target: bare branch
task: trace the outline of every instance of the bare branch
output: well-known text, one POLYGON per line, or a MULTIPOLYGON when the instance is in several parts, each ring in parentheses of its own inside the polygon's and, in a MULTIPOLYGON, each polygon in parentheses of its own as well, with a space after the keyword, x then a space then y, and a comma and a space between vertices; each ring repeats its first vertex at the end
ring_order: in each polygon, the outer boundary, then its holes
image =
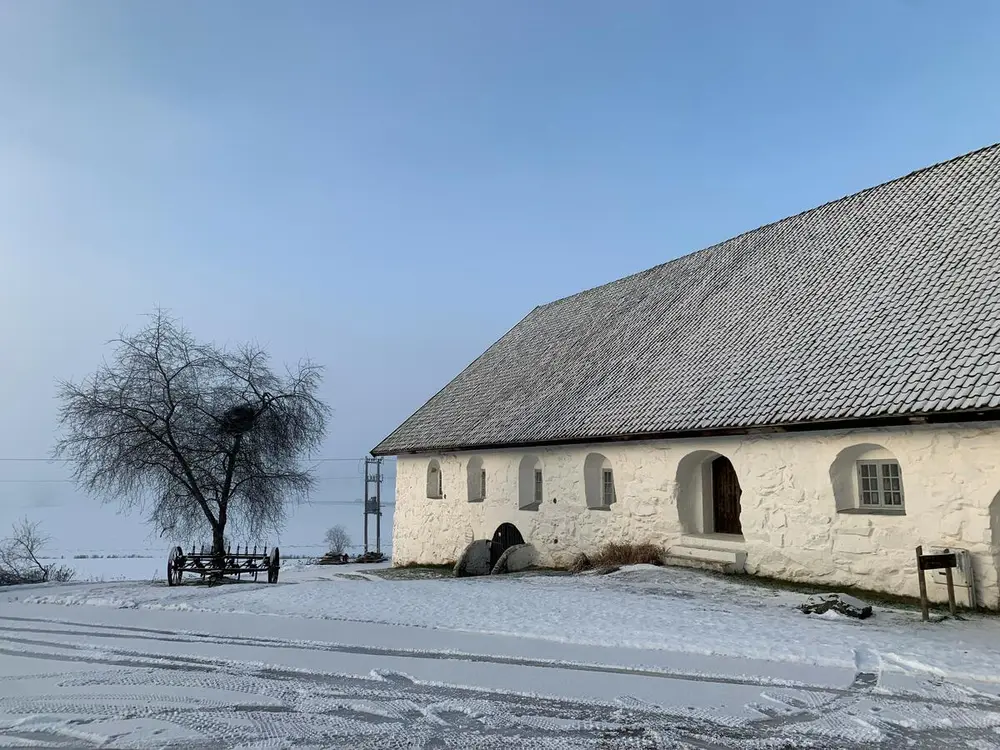
POLYGON ((53 454, 72 462, 75 482, 90 494, 144 511, 162 534, 183 542, 207 532, 220 544, 229 525, 251 535, 282 524, 287 502, 304 497, 314 485, 312 469, 300 463, 322 444, 330 409, 317 397, 323 369, 307 361, 280 377, 271 369, 267 352, 252 344, 232 350, 196 341, 191 333, 163 310, 155 310, 145 327, 133 334, 122 333, 111 342, 114 352, 92 375, 78 383, 59 383, 61 435, 53 454), (225 429, 225 414, 243 406, 254 415, 251 429, 242 433, 225 429))
POLYGON ((327 530, 325 539, 329 552, 334 555, 341 555, 346 552, 351 543, 350 537, 344 526, 337 525, 327 530))
POLYGON ((25 519, 13 526, 12 534, 0 541, 0 585, 10 585, 30 583, 44 583, 50 581, 69 581, 73 574, 73 570, 53 564, 43 562, 42 550, 50 540, 39 531, 39 524, 25 519))

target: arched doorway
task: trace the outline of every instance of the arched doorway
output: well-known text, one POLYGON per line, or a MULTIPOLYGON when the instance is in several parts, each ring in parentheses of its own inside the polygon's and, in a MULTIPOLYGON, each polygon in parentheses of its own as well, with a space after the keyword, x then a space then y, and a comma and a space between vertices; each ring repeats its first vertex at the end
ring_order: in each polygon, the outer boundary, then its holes
POLYGON ((524 544, 524 540, 520 532, 513 524, 507 523, 503 523, 496 530, 493 536, 490 547, 491 569, 495 566, 501 556, 509 547, 520 544, 524 544))
POLYGON ((742 535, 742 528, 740 518, 741 507, 740 502, 742 492, 736 472, 730 460, 724 456, 719 456, 712 461, 712 504, 714 520, 714 532, 722 534, 742 535))

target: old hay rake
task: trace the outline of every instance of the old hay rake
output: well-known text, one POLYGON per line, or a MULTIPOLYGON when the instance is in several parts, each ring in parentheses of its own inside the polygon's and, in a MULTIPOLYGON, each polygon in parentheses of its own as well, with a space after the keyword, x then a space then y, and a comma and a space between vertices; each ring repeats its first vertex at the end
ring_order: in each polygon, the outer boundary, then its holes
POLYGON ((197 553, 194 548, 186 554, 180 546, 174 547, 170 552, 167 563, 167 582, 169 586, 181 585, 183 573, 200 575, 203 582, 206 578, 217 580, 227 576, 235 576, 240 580, 243 575, 252 576, 256 582, 259 574, 266 573, 268 583, 277 583, 280 566, 280 553, 277 547, 272 548, 269 553, 266 546, 258 554, 256 544, 251 552, 248 545, 241 553, 239 544, 234 554, 229 547, 222 556, 202 547, 197 553))

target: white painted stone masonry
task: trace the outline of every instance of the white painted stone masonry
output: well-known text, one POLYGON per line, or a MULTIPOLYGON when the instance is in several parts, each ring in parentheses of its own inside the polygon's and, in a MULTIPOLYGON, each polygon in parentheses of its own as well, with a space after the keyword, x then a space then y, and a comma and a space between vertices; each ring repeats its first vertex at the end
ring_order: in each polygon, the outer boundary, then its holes
MULTIPOLYGON (((698 485, 706 475, 704 460, 722 454, 732 461, 742 488, 741 519, 749 572, 791 580, 855 586, 916 597, 918 591, 914 553, 916 545, 962 547, 973 552, 979 603, 999 609, 998 568, 1000 557, 1000 422, 967 425, 923 426, 862 430, 764 434, 736 437, 617 443, 398 457, 392 556, 395 563, 453 563, 473 538, 489 538, 500 523, 512 522, 538 550, 540 564, 565 566, 580 552, 589 552, 609 541, 650 542, 669 547, 686 534, 712 530, 702 522, 704 504, 698 485), (900 464, 905 497, 905 515, 850 514, 837 511, 851 505, 856 491, 856 458, 895 458, 900 464), (616 500, 609 508, 587 508, 583 465, 590 452, 606 457, 613 471, 616 500), (537 510, 518 510, 519 464, 526 453, 538 457, 544 469, 544 498, 537 510), (468 462, 478 457, 487 473, 487 498, 470 503, 468 462), (443 499, 427 498, 427 469, 430 459, 438 459, 443 476, 443 499)), ((944 586, 931 584, 929 593, 940 600, 944 586)))

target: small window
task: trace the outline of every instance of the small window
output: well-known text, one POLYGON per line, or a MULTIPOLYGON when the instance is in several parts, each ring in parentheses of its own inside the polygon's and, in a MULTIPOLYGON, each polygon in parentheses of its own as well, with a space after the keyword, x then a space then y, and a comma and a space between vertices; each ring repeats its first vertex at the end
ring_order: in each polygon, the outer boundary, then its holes
POLYGON ((428 466, 427 481, 427 497, 435 499, 443 498, 443 477, 440 465, 437 460, 432 460, 428 466))
POLYGON ((861 508, 890 508, 903 509, 903 493, 900 468, 898 462, 890 460, 858 461, 858 477, 859 503, 861 508))
POLYGON ((611 469, 602 469, 602 492, 601 494, 603 505, 608 506, 615 502, 615 490, 614 486, 613 473, 611 469))
POLYGON ((485 499, 486 485, 486 472, 482 457, 478 456, 474 456, 469 458, 467 465, 466 483, 467 495, 468 502, 479 502, 485 499))
POLYGON ((614 480, 613 465, 606 455, 594 452, 586 455, 583 466, 584 496, 587 508, 597 510, 609 510, 616 501, 616 491, 614 480))
POLYGON ((518 502, 518 510, 536 511, 540 508, 543 496, 543 465, 539 457, 529 454, 522 457, 518 466, 517 484, 518 502))

